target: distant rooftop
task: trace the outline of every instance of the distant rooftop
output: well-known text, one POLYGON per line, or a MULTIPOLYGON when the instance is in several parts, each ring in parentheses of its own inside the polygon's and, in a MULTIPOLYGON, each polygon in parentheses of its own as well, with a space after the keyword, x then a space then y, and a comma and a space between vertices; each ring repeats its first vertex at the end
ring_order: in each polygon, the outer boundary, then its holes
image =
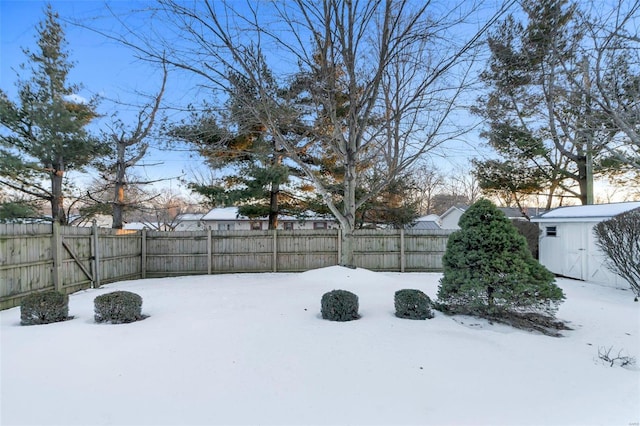
POLYGON ((575 221, 587 219, 591 220, 605 220, 613 217, 617 215, 640 207, 640 201, 633 202, 613 203, 607 204, 570 206, 560 207, 549 211, 531 219, 533 222, 552 221, 559 219, 565 221, 575 221))
MULTIPOLYGON (((246 216, 242 215, 238 213, 238 207, 227 207, 223 208, 214 208, 200 218, 204 221, 225 221, 248 220, 250 219, 246 216)), ((335 220, 332 216, 328 215, 325 216, 310 212, 304 217, 298 217, 281 214, 278 216, 279 220, 289 221, 312 220, 335 220)), ((266 220, 267 216, 256 219, 266 220)))

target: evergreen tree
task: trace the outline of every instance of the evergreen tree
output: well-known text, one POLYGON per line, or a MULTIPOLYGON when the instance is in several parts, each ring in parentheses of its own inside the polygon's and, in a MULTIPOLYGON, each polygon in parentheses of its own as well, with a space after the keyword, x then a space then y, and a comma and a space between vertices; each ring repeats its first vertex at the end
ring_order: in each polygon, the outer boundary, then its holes
POLYGON ((65 48, 64 32, 52 7, 48 5, 45 11, 45 18, 38 28, 39 36, 37 53, 24 50, 29 59, 32 76, 30 80, 17 82, 19 103, 12 102, 4 91, 0 90, 0 164, 0 183, 29 196, 50 202, 53 220, 65 224, 67 220, 64 206, 66 173, 71 170, 80 170, 92 160, 102 154, 104 145, 86 132, 85 127, 96 115, 93 103, 76 103, 71 101, 71 96, 78 93, 79 86, 68 84, 67 78, 72 66, 65 48), (49 180, 49 189, 41 183, 49 180))
POLYGON ((27 201, 11 201, 7 202, 0 202, 0 223, 7 222, 21 222, 27 219, 40 217, 39 216, 37 208, 34 204, 27 201))
MULTIPOLYGON (((420 217, 419 208, 419 202, 416 200, 412 200, 409 194, 415 188, 416 184, 408 174, 395 179, 391 182, 382 190, 372 197, 365 203, 360 206, 356 212, 359 228, 375 225, 389 226, 395 229, 402 229, 415 222, 416 219, 420 217)), ((370 176, 373 181, 372 185, 375 185, 375 176, 370 176)), ((362 190, 366 190, 365 186, 362 190)))
POLYGON ((532 312, 553 315, 564 296, 562 291, 554 282, 554 275, 532 257, 525 240, 505 215, 488 200, 484 199, 472 205, 462 216, 459 223, 461 228, 450 236, 443 260, 444 273, 438 291, 438 300, 449 312, 494 317, 511 313, 532 312))
MULTIPOLYGON (((171 136, 194 146, 213 170, 233 170, 228 175, 216 182, 195 182, 190 185, 191 189, 203 196, 214 206, 237 206, 240 214, 250 217, 269 217, 269 229, 277 229, 279 215, 285 214, 299 216, 305 210, 298 198, 310 188, 294 183, 290 176, 302 175, 286 159, 286 153, 263 124, 255 118, 255 114, 268 116, 282 124, 282 133, 291 134, 298 125, 290 120, 294 116, 284 102, 269 104, 267 108, 257 100, 262 96, 254 82, 241 74, 230 71, 228 77, 231 84, 227 91, 228 98, 223 112, 217 112, 215 107, 206 104, 201 112, 194 112, 189 122, 172 127, 169 132, 171 136)), ((264 66, 261 70, 261 77, 268 82, 268 88, 274 98, 281 100, 286 91, 278 86, 268 68, 264 66)), ((263 58, 259 53, 255 53, 257 59, 263 58)))

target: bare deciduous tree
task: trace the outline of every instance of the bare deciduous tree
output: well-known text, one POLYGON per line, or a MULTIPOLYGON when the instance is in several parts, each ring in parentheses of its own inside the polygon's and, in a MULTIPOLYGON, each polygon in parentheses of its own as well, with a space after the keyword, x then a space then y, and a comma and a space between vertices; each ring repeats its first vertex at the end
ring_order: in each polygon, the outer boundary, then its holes
POLYGON ((135 48, 148 60, 166 60, 171 66, 199 75, 209 88, 229 92, 229 74, 245 75, 259 95, 242 107, 266 128, 291 160, 306 174, 341 225, 343 238, 340 264, 354 265, 352 234, 356 224, 356 209, 405 171, 427 151, 461 132, 451 121, 456 99, 466 87, 472 54, 482 35, 514 1, 508 1, 487 20, 486 9, 480 10, 477 2, 436 3, 399 0, 352 1, 344 0, 291 0, 266 3, 246 3, 205 0, 188 4, 180 1, 160 0, 147 36, 133 30, 115 37, 135 48), (302 154, 313 144, 334 153, 344 169, 340 190, 324 185, 316 167, 305 162, 302 154), (264 69, 272 69, 283 87, 296 76, 307 74, 312 84, 303 90, 308 102, 305 110, 281 104, 288 101, 273 89, 273 82, 263 80, 264 69), (383 161, 377 165, 380 178, 377 187, 357 197, 358 170, 373 159, 383 161), (321 138, 313 131, 318 123, 322 123, 321 138), (477 11, 475 28, 467 20, 477 11), (300 133, 300 124, 308 126, 307 136, 300 133), (163 31, 154 32, 152 25, 162 25, 163 31))
POLYGON ((435 214, 434 198, 444 187, 444 176, 438 169, 433 166, 427 165, 420 165, 414 169, 412 175, 416 183, 416 187, 415 191, 412 195, 413 200, 417 201, 419 208, 419 212, 424 215, 435 214))
MULTIPOLYGON (((102 192, 102 188, 113 191, 107 202, 113 219, 112 228, 122 230, 124 221, 124 211, 131 203, 126 201, 125 192, 128 186, 138 187, 156 182, 147 180, 132 180, 129 170, 141 161, 146 154, 149 146, 147 140, 154 125, 163 95, 166 87, 167 75, 167 68, 163 63, 163 77, 161 87, 158 93, 154 98, 153 103, 140 109, 137 116, 137 121, 134 128, 128 128, 120 120, 112 125, 106 138, 111 139, 110 154, 97 162, 96 166, 101 174, 102 181, 97 192, 102 192)), ((101 202, 89 190, 89 197, 94 201, 101 202)), ((138 203, 142 200, 138 199, 134 203, 138 203)))
POLYGON ((140 210, 143 214, 139 220, 147 227, 154 230, 167 231, 174 231, 179 223, 180 215, 191 211, 191 204, 184 196, 169 188, 167 188, 151 200, 147 201, 142 205, 140 210))
POLYGON ((640 0, 619 0, 607 7, 608 3, 598 4, 598 10, 590 14, 585 12, 579 14, 580 22, 589 42, 582 45, 581 54, 590 71, 590 79, 572 79, 573 86, 598 106, 611 120, 615 127, 609 129, 612 134, 618 136, 607 147, 618 159, 640 170, 640 36, 638 32, 638 25, 640 9, 640 0))

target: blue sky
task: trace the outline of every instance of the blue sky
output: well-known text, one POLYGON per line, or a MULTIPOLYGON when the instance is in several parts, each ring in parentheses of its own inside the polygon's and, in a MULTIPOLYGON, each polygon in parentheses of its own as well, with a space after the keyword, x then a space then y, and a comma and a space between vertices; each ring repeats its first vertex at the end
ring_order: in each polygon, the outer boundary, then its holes
MULTIPOLYGON (((78 94, 86 99, 96 95, 102 99, 97 110, 105 116, 94 124, 95 129, 102 128, 110 122, 110 116, 115 113, 126 123, 135 124, 137 106, 150 103, 150 97, 159 91, 162 76, 158 69, 136 58, 133 51, 94 32, 63 22, 70 59, 75 63, 68 82, 80 84, 85 88, 78 94)), ((0 87, 16 101, 16 72, 21 73, 19 66, 27 61, 22 49, 27 48, 37 52, 37 24, 44 19, 44 12, 47 2, 38 0, 0 0, 0 87)), ((151 165, 138 168, 137 173, 142 176, 154 179, 176 176, 201 168, 201 160, 186 153, 153 148, 144 162, 151 165)), ((62 20, 78 21, 88 25, 96 18, 101 29, 109 26, 111 20, 104 18, 109 16, 103 1, 54 1, 50 2, 62 20)), ((168 105, 185 105, 190 99, 189 78, 170 74, 164 99, 168 105)), ((124 13, 135 7, 144 7, 144 1, 116 1, 108 4, 117 13, 124 13)), ((165 182, 160 185, 176 187, 177 182, 165 182)), ((167 111, 171 118, 176 118, 175 112, 167 111)), ((86 182, 91 178, 84 176, 86 182)))
MULTIPOLYGON (((70 82, 83 84, 84 88, 80 95, 86 97, 97 95, 104 98, 99 107, 101 114, 109 115, 116 111, 121 118, 134 117, 131 112, 137 109, 111 102, 115 100, 129 104, 140 105, 150 101, 139 93, 154 95, 160 86, 161 74, 156 67, 152 67, 136 58, 133 51, 92 31, 69 24, 65 24, 66 40, 75 66, 70 76, 70 82)), ((16 78, 14 70, 26 59, 21 50, 22 47, 36 48, 37 33, 36 26, 43 19, 46 0, 0 0, 0 87, 12 96, 15 92, 14 85, 16 78)), ((118 26, 102 0, 52 0, 51 4, 62 20, 79 21, 84 25, 112 29, 118 26)), ((170 74, 164 99, 167 104, 184 106, 197 98, 197 81, 187 75, 170 74)), ((169 169, 176 172, 200 166, 201 162, 183 153, 156 151, 149 159, 149 163, 164 162, 160 175, 166 176, 169 169)), ((109 7, 117 14, 121 14, 134 27, 145 24, 133 21, 134 17, 128 13, 131 9, 142 8, 149 3, 143 0, 108 2, 109 7)), ((456 169, 466 164, 469 146, 448 150, 448 160, 440 167, 445 168, 452 167, 451 162, 455 162, 456 169)), ((151 175, 157 175, 150 166, 144 170, 151 175)), ((170 118, 177 118, 175 111, 170 118)))

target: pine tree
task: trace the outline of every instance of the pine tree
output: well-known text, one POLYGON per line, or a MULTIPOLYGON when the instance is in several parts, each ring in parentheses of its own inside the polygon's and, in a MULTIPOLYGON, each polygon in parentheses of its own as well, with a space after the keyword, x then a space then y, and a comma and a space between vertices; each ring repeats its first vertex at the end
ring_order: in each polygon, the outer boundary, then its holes
POLYGON ((439 303, 449 312, 493 317, 512 313, 533 312, 553 316, 559 304, 564 298, 563 292, 554 282, 554 275, 532 257, 525 240, 505 215, 488 200, 480 200, 471 206, 462 216, 459 223, 461 228, 450 236, 443 260, 444 273, 439 286, 438 295, 439 303))
POLYGON ((72 66, 65 48, 64 32, 58 20, 58 16, 49 5, 45 11, 45 20, 38 26, 39 40, 37 53, 26 50, 32 74, 31 80, 17 82, 19 104, 12 102, 4 91, 0 90, 0 164, 0 183, 29 196, 50 201, 53 220, 65 224, 67 220, 64 206, 65 176, 68 171, 81 169, 104 152, 104 145, 86 132, 85 127, 96 115, 93 103, 73 103, 70 97, 78 92, 79 86, 68 84, 67 78, 72 66), (49 180, 49 189, 41 183, 49 180))

